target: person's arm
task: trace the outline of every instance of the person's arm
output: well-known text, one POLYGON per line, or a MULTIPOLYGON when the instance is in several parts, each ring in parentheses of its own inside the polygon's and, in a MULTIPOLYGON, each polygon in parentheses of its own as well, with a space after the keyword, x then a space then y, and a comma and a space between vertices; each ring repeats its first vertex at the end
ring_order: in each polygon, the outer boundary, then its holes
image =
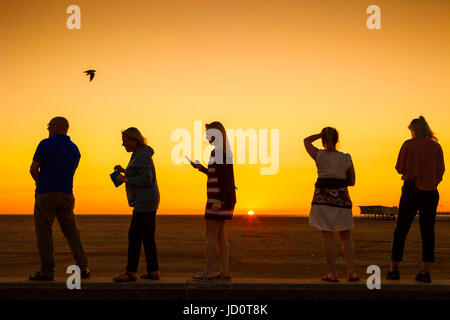
POLYGON ((399 174, 405 175, 406 173, 406 169, 407 155, 408 151, 407 150, 407 145, 405 141, 402 146, 398 155, 397 162, 395 168, 399 174))
POLYGON ((152 169, 150 156, 146 154, 140 154, 136 156, 133 162, 132 168, 136 171, 136 175, 132 177, 125 176, 123 181, 129 185, 139 187, 145 187, 151 185, 154 173, 152 169))
POLYGON ((315 147, 312 143, 313 142, 321 138, 321 134, 314 134, 304 139, 304 145, 306 150, 311 157, 315 160, 319 149, 315 147))
POLYGON ((76 162, 74 168, 74 174, 77 169, 81 158, 81 153, 79 151, 78 147, 76 147, 76 160, 75 160, 76 162))
POLYGON ((443 175, 445 171, 445 166, 443 152, 441 146, 439 146, 439 156, 437 169, 438 171, 438 180, 437 184, 439 184, 442 180, 443 175))
POLYGON ((40 171, 40 164, 36 161, 33 160, 31 165, 30 168, 30 173, 35 182, 36 181, 37 181, 40 171))
POLYGON ((353 164, 348 170, 347 173, 347 178, 348 186, 354 186, 355 184, 355 172, 353 164))
POLYGON ((38 177, 40 173, 40 164, 43 163, 45 152, 45 139, 38 144, 38 145, 34 154, 31 166, 30 167, 30 173, 35 182, 37 182, 38 177))
POLYGON ((199 171, 205 173, 203 174, 208 174, 208 169, 202 165, 200 163, 200 168, 198 169, 199 171))
POLYGON ((208 169, 201 164, 196 162, 191 162, 191 166, 194 167, 194 168, 199 170, 199 171, 204 173, 205 174, 209 173, 208 172, 208 169))
POLYGON ((349 167, 348 168, 346 173, 347 177, 347 185, 350 186, 354 186, 355 184, 355 171, 351 156, 349 155, 351 154, 347 154, 349 167))

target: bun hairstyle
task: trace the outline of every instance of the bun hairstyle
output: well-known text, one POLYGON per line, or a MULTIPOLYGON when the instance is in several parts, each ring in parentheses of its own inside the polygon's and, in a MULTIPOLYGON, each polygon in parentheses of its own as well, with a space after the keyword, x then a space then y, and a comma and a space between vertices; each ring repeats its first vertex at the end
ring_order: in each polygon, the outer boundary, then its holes
POLYGON ((147 141, 146 138, 143 137, 141 133, 138 129, 134 127, 131 127, 127 129, 123 131, 122 130, 122 135, 124 135, 128 137, 128 138, 137 142, 138 146, 147 145, 147 141))
POLYGON ((336 148, 336 145, 338 141, 339 137, 338 131, 335 128, 331 127, 326 127, 322 129, 321 134, 322 142, 324 146, 327 150, 332 149, 332 150, 336 148))
POLYGON ((408 129, 412 130, 414 132, 414 136, 417 138, 428 138, 433 140, 437 142, 438 140, 431 129, 423 116, 418 117, 420 118, 413 119, 408 127, 408 129))

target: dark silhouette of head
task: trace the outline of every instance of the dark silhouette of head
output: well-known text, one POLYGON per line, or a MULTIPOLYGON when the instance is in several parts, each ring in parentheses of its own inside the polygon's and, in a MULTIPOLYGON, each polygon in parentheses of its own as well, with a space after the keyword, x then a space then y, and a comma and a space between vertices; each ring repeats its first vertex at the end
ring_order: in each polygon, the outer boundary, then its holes
POLYGON ((339 136, 338 132, 335 128, 331 127, 326 127, 322 129, 321 134, 322 143, 325 149, 332 151, 336 150, 336 145, 338 142, 339 136))
POLYGON ((63 117, 53 117, 48 124, 49 137, 51 137, 55 135, 56 134, 67 135, 69 127, 69 123, 67 119, 63 117))
POLYGON ((225 128, 224 127, 220 122, 216 121, 204 125, 207 131, 207 138, 208 140, 212 145, 214 141, 216 146, 217 147, 222 147, 226 146, 227 137, 225 128), (221 145, 219 141, 216 141, 216 138, 219 134, 217 133, 221 133, 220 134, 222 138, 222 143, 221 145), (218 132, 216 131, 214 130, 218 130, 218 132))
POLYGON ((435 141, 438 141, 428 124, 423 116, 418 117, 420 118, 413 119, 408 127, 410 130, 413 138, 427 138, 431 139, 435 141))
POLYGON ((229 143, 227 137, 226 129, 224 127, 219 121, 215 121, 205 125, 206 131, 206 136, 208 140, 211 144, 215 146, 215 150, 222 150, 222 155, 215 154, 216 163, 225 163, 229 164, 233 163, 233 157, 229 143))
POLYGON ((143 145, 147 145, 147 139, 143 137, 141 133, 138 129, 134 127, 130 127, 122 132, 122 138, 123 144, 122 144, 125 148, 127 152, 132 152, 138 147, 143 145))

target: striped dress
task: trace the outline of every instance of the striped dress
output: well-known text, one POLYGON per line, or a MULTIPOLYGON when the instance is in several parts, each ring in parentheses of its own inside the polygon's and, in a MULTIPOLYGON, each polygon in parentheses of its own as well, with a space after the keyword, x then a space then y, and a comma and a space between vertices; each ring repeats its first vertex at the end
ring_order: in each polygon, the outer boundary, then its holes
POLYGON ((220 186, 215 163, 208 165, 207 174, 207 201, 205 211, 205 219, 227 220, 232 219, 233 211, 228 208, 227 209, 221 208, 221 210, 215 211, 212 210, 212 204, 216 201, 221 201, 219 197, 221 190, 221 186, 220 186))

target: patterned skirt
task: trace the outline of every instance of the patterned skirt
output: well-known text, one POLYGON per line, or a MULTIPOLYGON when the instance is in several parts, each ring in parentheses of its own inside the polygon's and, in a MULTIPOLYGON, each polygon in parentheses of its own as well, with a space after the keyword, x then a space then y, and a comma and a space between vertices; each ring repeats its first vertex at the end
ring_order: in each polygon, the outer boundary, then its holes
POLYGON ((335 207, 348 208, 352 209, 352 204, 347 187, 340 188, 336 188, 316 187, 315 190, 312 202, 313 205, 323 205, 335 207))
POLYGON ((309 224, 321 230, 328 231, 343 231, 353 229, 352 202, 350 198, 348 190, 344 182, 334 179, 336 181, 319 181, 316 184, 315 191, 313 197, 309 220, 309 224))

